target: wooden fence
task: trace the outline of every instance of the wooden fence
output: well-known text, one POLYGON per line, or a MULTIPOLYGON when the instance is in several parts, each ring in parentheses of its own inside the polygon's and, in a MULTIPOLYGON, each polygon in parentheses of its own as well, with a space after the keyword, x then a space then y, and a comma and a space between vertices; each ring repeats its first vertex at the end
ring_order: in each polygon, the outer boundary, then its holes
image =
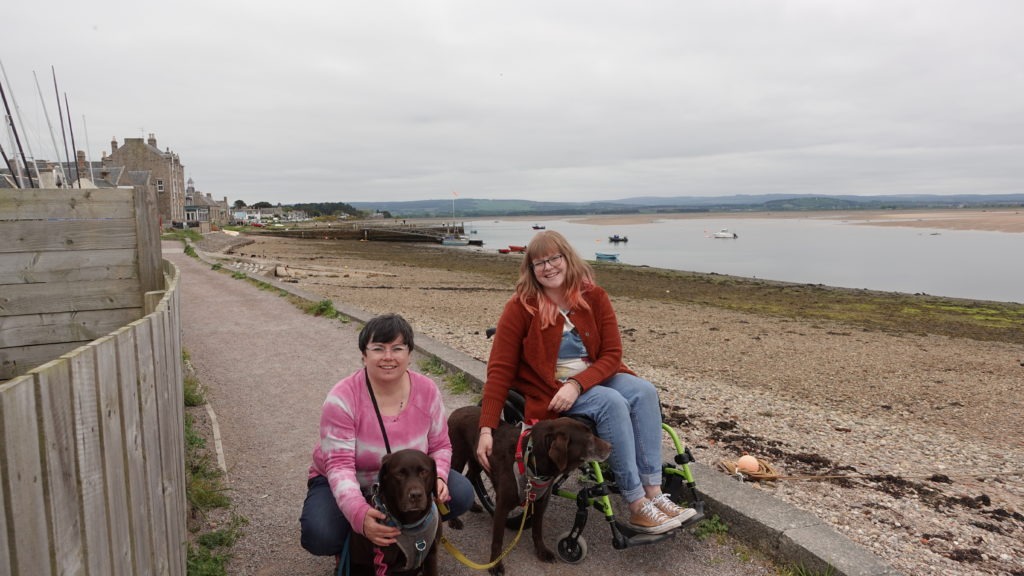
POLYGON ((186 573, 184 434, 178 272, 172 264, 161 260, 153 199, 131 190, 4 190, 0 194, 0 348, 9 378, 0 387, 0 575, 182 575, 186 573), (42 363, 40 349, 56 352, 42 363))

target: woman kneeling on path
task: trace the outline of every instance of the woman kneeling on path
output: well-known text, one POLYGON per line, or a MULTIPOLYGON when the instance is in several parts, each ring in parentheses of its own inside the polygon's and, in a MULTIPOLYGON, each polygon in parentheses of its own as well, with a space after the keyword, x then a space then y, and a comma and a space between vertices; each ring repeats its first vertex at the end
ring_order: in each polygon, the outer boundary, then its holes
POLYGON ((395 543, 400 529, 384 524, 385 514, 368 504, 366 496, 375 482, 385 454, 404 449, 420 450, 433 458, 437 467, 437 494, 441 502, 448 502, 449 512, 441 517, 444 521, 464 513, 473 503, 474 493, 470 482, 458 472, 450 470, 452 450, 448 434, 446 414, 440 391, 430 377, 408 370, 414 346, 413 330, 405 319, 393 313, 371 319, 360 332, 358 344, 365 366, 334 385, 323 405, 320 423, 320 438, 313 452, 313 461, 309 469, 308 490, 300 519, 302 547, 313 554, 327 556, 341 554, 344 542, 353 530, 382 548, 395 543))
POLYGON ((527 247, 515 291, 499 319, 487 367, 487 379, 484 387, 477 459, 486 470, 493 447, 492 431, 497 425, 510 389, 516 389, 526 397, 526 418, 535 420, 575 414, 584 415, 595 421, 598 435, 613 446, 609 462, 622 496, 629 503, 631 527, 638 532, 656 534, 670 531, 697 514, 694 509, 680 507, 661 491, 662 473, 660 404, 656 388, 649 382, 638 377, 622 361, 622 346, 617 320, 607 293, 594 282, 593 271, 560 233, 550 230, 536 234, 527 247))

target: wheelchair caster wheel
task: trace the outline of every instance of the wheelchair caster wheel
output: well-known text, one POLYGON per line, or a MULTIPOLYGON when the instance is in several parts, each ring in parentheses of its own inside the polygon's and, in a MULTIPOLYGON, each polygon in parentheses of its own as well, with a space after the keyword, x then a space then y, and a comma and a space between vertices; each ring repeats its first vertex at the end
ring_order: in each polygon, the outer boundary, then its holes
POLYGON ((580 563, 586 556, 588 550, 586 540, 582 535, 577 538, 571 538, 568 531, 559 536, 556 553, 561 560, 567 563, 574 564, 580 563))

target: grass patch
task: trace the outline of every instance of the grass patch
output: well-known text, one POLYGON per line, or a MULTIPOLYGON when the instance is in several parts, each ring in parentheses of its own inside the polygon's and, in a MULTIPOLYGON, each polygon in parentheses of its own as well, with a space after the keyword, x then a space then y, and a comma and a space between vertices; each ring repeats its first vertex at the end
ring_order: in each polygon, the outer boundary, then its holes
POLYGON ((241 533, 241 528, 247 524, 247 519, 234 514, 226 527, 199 535, 194 544, 190 543, 187 552, 187 576, 226 576, 226 565, 231 556, 230 549, 234 544, 241 533))
POLYGON ((299 299, 304 303, 302 307, 305 313, 320 317, 331 319, 338 319, 345 323, 351 322, 349 318, 335 309, 333 302, 329 299, 321 300, 317 302, 311 302, 299 299))
POLYGON ((473 389, 469 377, 465 372, 460 371, 449 375, 447 378, 447 382, 450 389, 453 393, 460 394, 468 393, 474 390, 473 389))
POLYGON ((709 518, 704 519, 695 526, 692 531, 696 538, 703 540, 713 536, 722 541, 729 530, 728 525, 716 514, 709 518))
POLYGON ((834 576, 836 572, 833 566, 828 566, 824 571, 814 570, 807 568, 802 564, 797 565, 792 565, 782 568, 778 572, 778 576, 834 576))
POLYGON ((201 234, 196 230, 191 228, 179 229, 175 228, 161 235, 161 239, 166 240, 176 240, 184 242, 186 239, 197 243, 203 239, 201 234))
POLYGON ((231 273, 231 277, 234 279, 243 280, 248 279, 248 277, 244 272, 238 271, 236 271, 231 273))
POLYGON ((206 402, 199 381, 190 370, 188 353, 183 350, 183 362, 185 366, 185 404, 193 410, 186 409, 184 417, 184 430, 186 487, 186 499, 189 505, 188 526, 190 537, 187 550, 187 576, 226 576, 226 565, 231 556, 231 550, 247 520, 243 517, 228 511, 232 503, 223 479, 223 473, 214 462, 205 437, 197 430, 194 409, 206 402))
POLYGON ((198 381, 193 375, 189 374, 184 377, 184 405, 187 407, 193 407, 205 404, 206 400, 198 381))
POLYGON ((444 374, 447 371, 445 366, 436 355, 430 355, 421 359, 418 364, 421 372, 425 374, 436 375, 444 374))
POLYGON ((223 266, 222 267, 222 263, 219 262, 215 263, 211 266, 211 270, 217 271, 221 270, 223 266))

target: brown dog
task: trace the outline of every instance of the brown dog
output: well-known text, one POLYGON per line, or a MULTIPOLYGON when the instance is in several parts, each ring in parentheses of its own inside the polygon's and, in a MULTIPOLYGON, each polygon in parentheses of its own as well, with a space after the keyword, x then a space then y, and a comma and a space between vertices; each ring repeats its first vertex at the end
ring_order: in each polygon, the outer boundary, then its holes
MULTIPOLYGON (((430 456, 418 450, 406 449, 384 456, 378 478, 378 485, 370 503, 388 514, 388 522, 397 526, 403 531, 398 543, 383 548, 383 560, 389 574, 422 574, 426 576, 436 576, 437 572, 436 546, 441 536, 440 514, 434 506, 436 494, 436 464, 430 456), (427 544, 426 550, 418 551, 417 544, 427 544)), ((351 546, 352 574, 374 574, 374 544, 363 536, 353 532, 351 546)))
MULTIPOLYGON (((572 418, 563 417, 542 421, 534 425, 530 433, 533 444, 534 472, 537 476, 550 478, 570 472, 588 461, 603 461, 608 457, 612 445, 593 435, 588 426, 572 418)), ((516 449, 520 434, 519 426, 503 423, 493 433, 493 446, 489 464, 491 471, 489 475, 494 491, 495 507, 492 530, 491 560, 496 559, 502 551, 506 517, 516 506, 522 504, 523 496, 513 468, 516 460, 516 449)), ((479 478, 482 467, 476 459, 476 450, 479 434, 480 407, 468 406, 456 410, 449 416, 449 434, 453 449, 452 470, 461 471, 468 466, 467 478, 474 482, 479 478)), ((543 541, 543 519, 550 493, 550 488, 534 501, 532 517, 532 539, 538 559, 547 562, 554 562, 556 557, 543 541)), ((494 575, 504 574, 503 563, 498 563, 488 571, 494 575)))

